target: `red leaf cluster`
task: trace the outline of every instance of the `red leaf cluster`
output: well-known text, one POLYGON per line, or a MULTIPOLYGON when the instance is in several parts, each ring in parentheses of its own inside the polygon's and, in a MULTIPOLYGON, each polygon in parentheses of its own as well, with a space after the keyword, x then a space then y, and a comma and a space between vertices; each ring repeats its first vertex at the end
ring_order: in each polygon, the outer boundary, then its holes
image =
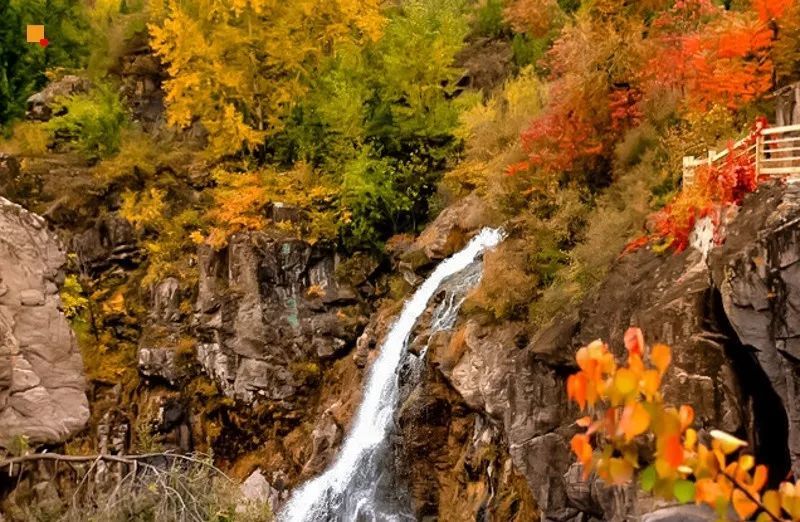
MULTIPOLYGON (((745 154, 740 154, 741 149, 733 150, 729 148, 729 153, 722 164, 698 167, 695 172, 695 182, 689 187, 685 187, 672 202, 656 215, 654 225, 655 239, 665 240, 666 245, 678 251, 684 250, 689 244, 689 237, 698 219, 711 215, 718 208, 741 204, 745 195, 755 190, 757 186, 757 177, 752 158, 745 154)), ((749 147, 750 143, 746 143, 743 148, 749 147)), ((751 141, 757 136, 753 133, 751 141)))
MULTIPOLYGON (((732 109, 737 109, 771 90, 773 65, 769 55, 774 35, 765 20, 750 13, 736 13, 724 11, 704 0, 677 2, 673 9, 662 14, 654 23, 654 46, 651 58, 642 70, 642 82, 647 90, 668 88, 678 90, 683 93, 689 106, 703 111, 713 104, 722 104, 732 109)), ((774 6, 768 12, 783 12, 774 6)))

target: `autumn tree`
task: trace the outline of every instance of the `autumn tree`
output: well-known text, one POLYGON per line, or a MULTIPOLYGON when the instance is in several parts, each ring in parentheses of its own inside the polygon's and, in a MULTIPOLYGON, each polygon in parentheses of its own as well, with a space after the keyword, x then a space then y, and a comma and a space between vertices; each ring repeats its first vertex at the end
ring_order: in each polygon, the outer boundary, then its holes
POLYGON ((790 2, 790 4, 781 14, 777 35, 772 54, 773 61, 775 65, 776 81, 779 86, 785 85, 792 81, 800 80, 800 54, 798 50, 800 46, 800 2, 790 2))
POLYGON ((475 98, 463 92, 458 83, 464 72, 454 65, 456 55, 462 48, 469 30, 465 3, 460 0, 413 0, 385 11, 386 22, 382 36, 376 42, 342 45, 320 63, 316 80, 311 83, 308 94, 298 100, 282 131, 267 140, 267 152, 283 169, 292 169, 297 162, 305 163, 337 184, 342 215, 349 218, 341 221, 341 238, 348 247, 375 245, 393 233, 415 228, 427 218, 428 200, 448 160, 459 146, 454 133, 462 107, 475 98))
POLYGON ((169 78, 165 83, 168 122, 179 127, 186 127, 197 121, 208 131, 208 153, 212 156, 234 154, 244 146, 254 150, 271 133, 281 129, 289 109, 306 92, 316 66, 342 44, 374 41, 380 36, 384 21, 378 0, 301 0, 290 2, 271 0, 167 0, 160 19, 150 25, 152 47, 166 64, 169 78))
POLYGON ((642 69, 643 90, 673 89, 681 92, 688 107, 705 110, 716 104, 722 104, 733 110, 741 108, 767 93, 772 87, 773 63, 770 54, 775 39, 771 24, 776 16, 782 16, 785 10, 782 0, 754 2, 752 9, 741 11, 727 11, 707 0, 686 0, 660 14, 652 23, 652 36, 648 40, 651 56, 642 69))
POLYGON ((548 92, 548 103, 543 112, 521 136, 523 146, 529 155, 528 166, 548 175, 559 175, 563 173, 581 173, 589 184, 607 184, 607 166, 602 162, 610 150, 610 144, 619 137, 621 131, 636 123, 638 117, 635 105, 639 95, 630 88, 642 33, 641 23, 634 18, 622 16, 596 16, 590 11, 583 11, 564 28, 548 53, 547 62, 550 68, 551 80, 548 92))

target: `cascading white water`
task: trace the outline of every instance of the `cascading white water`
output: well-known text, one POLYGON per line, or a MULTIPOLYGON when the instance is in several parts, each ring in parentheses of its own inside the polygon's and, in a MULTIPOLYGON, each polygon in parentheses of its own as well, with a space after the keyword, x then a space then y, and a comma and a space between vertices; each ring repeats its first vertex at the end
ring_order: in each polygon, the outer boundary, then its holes
MULTIPOLYGON (((388 333, 377 358, 372 365, 363 395, 363 400, 356 414, 355 420, 336 460, 322 475, 308 482, 295 492, 279 518, 283 522, 320 522, 330 520, 344 520, 348 521, 378 519, 373 514, 363 512, 360 506, 361 500, 355 499, 355 507, 342 514, 335 506, 346 502, 347 491, 355 477, 366 469, 377 466, 381 460, 378 454, 389 432, 398 395, 397 369, 400 364, 410 334, 419 316, 425 311, 427 304, 444 280, 470 266, 478 255, 499 243, 504 235, 498 229, 483 229, 465 248, 441 263, 437 267, 405 304, 398 318, 388 333)), ((454 303, 443 302, 444 312, 451 310, 454 303)), ((448 321, 453 320, 444 313, 448 321)))

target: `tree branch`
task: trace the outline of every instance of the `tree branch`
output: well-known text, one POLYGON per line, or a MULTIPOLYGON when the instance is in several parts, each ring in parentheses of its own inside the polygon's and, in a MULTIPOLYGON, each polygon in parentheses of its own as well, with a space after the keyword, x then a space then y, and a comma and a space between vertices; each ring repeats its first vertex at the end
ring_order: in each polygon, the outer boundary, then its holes
POLYGON ((211 463, 192 456, 167 452, 153 452, 155 453, 120 455, 106 454, 82 455, 67 455, 55 453, 36 453, 0 460, 0 468, 10 467, 19 464, 28 462, 43 461, 70 462, 75 463, 105 461, 122 463, 129 465, 134 465, 141 462, 156 458, 163 458, 183 460, 203 465, 208 467, 227 479, 230 482, 234 482, 224 472, 211 463))

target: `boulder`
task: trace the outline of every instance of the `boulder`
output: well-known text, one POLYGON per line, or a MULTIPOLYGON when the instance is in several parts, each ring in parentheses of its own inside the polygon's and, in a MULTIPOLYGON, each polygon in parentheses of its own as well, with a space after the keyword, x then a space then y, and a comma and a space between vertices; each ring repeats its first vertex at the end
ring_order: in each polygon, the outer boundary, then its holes
POLYGON ((483 204, 478 196, 470 195, 458 203, 443 210, 432 223, 428 225, 414 242, 400 257, 403 262, 410 263, 413 270, 432 261, 441 260, 451 255, 463 247, 467 240, 470 233, 474 232, 483 224, 485 217, 483 204))
POLYGON ((66 75, 60 79, 49 84, 41 91, 30 96, 27 100, 27 118, 40 121, 49 121, 51 117, 59 115, 64 111, 63 100, 74 95, 88 92, 91 87, 91 82, 87 79, 72 75, 66 75))
POLYGON ((271 513, 276 513, 281 503, 281 496, 279 491, 270 485, 260 469, 255 469, 241 485, 239 489, 244 501, 237 506, 237 513, 247 513, 251 511, 254 505, 268 505, 271 513))
POLYGON ((6 447, 19 437, 25 437, 33 444, 53 444, 62 442, 85 427, 89 414, 82 360, 73 334, 60 308, 61 304, 57 286, 64 276, 60 270, 65 261, 64 251, 55 234, 48 230, 45 220, 0 197, 0 446, 6 447))

